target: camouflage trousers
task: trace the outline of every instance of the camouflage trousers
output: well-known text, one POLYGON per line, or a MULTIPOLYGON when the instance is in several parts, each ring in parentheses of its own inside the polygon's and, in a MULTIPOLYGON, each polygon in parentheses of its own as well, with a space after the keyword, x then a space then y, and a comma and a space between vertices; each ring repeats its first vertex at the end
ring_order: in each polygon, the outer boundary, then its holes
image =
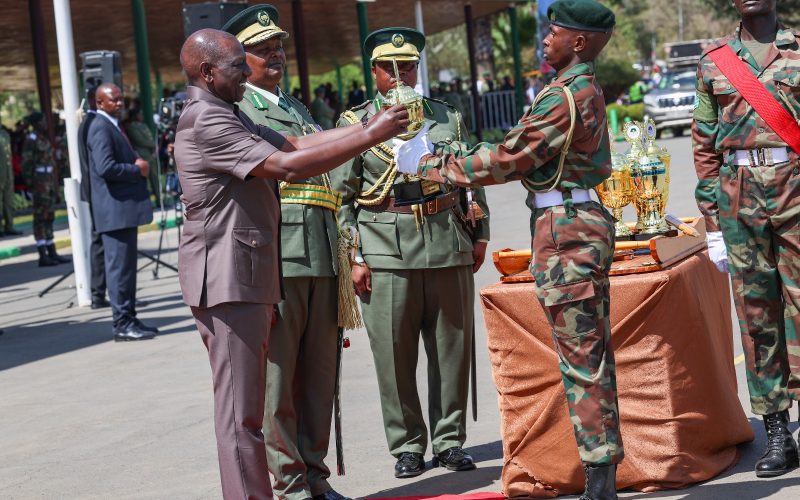
POLYGON ((53 240, 53 224, 55 216, 54 205, 56 201, 55 185, 52 173, 35 173, 33 178, 32 185, 33 233, 35 240, 53 240))
POLYGON ((800 165, 789 163, 772 167, 733 167, 725 165, 721 168, 718 198, 720 226, 727 250, 735 304, 740 327, 752 410, 754 414, 764 415, 781 411, 791 406, 791 401, 800 399, 800 296, 800 165))
POLYGON ((569 217, 563 205, 535 210, 532 222, 533 234, 531 271, 536 281, 536 292, 552 328, 555 348, 560 360, 560 368, 572 424, 582 463, 594 465, 606 465, 619 463, 624 455, 619 426, 619 418, 613 349, 611 344, 609 270, 613 260, 614 240, 614 220, 605 209, 595 202, 575 203, 576 215, 569 217))

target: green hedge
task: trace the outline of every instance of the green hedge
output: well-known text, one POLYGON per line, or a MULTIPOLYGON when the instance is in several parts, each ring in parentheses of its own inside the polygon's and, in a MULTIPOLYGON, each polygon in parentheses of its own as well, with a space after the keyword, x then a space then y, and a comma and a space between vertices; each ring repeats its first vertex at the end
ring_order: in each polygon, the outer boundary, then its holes
POLYGON ((641 121, 644 117, 644 103, 629 105, 609 104, 606 108, 607 115, 610 115, 612 110, 616 110, 618 122, 620 124, 624 122, 626 118, 636 121, 641 121))

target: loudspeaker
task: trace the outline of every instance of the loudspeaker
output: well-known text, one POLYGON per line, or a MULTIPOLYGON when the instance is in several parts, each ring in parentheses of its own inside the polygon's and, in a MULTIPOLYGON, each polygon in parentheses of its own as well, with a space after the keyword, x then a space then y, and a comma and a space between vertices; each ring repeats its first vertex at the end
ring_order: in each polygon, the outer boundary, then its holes
POLYGON ((184 4, 183 8, 184 30, 185 38, 188 38, 194 32, 204 28, 209 28, 220 29, 230 19, 247 8, 247 3, 233 2, 223 2, 209 2, 193 4, 184 4))
POLYGON ((122 72, 121 57, 119 52, 113 51, 100 50, 81 53, 82 68, 81 72, 84 88, 87 90, 93 87, 96 87, 103 83, 113 83, 122 89, 122 72))

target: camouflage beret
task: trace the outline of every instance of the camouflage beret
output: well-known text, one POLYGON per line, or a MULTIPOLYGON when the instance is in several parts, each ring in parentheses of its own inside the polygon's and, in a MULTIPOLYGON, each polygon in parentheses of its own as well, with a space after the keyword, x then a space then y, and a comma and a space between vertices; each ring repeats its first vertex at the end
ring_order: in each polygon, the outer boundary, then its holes
POLYGON ((273 6, 268 4, 259 4, 247 8, 229 20, 221 29, 233 35, 245 46, 252 46, 277 36, 283 39, 290 35, 278 26, 279 16, 277 9, 273 6))
POLYGON ((606 33, 611 31, 615 24, 615 16, 612 11, 595 0, 558 0, 549 6, 547 14, 551 24, 572 30, 583 31, 602 32, 606 33))
POLYGON ((377 30, 369 34, 364 42, 364 51, 366 55, 373 62, 378 60, 418 61, 425 46, 425 37, 422 33, 415 29, 403 27, 390 27, 377 30))

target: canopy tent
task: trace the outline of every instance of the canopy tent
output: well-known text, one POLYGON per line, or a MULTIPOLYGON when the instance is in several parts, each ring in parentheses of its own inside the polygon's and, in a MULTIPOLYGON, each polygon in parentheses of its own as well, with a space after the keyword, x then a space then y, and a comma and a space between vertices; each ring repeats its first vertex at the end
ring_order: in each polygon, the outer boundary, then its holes
MULTIPOLYGON (((361 53, 356 4, 356 0, 302 0, 309 73, 316 74, 331 70, 337 65, 360 61, 361 53)), ((122 55, 124 85, 137 83, 136 71, 135 36, 131 0, 71 0, 75 53, 93 50, 115 50, 122 55)), ((0 19, 0 53, 4 54, 4 76, 0 81, 0 90, 36 90, 36 85, 31 28, 27 1, 1 0, 4 15, 0 19)), ((183 79, 177 56, 184 38, 182 0, 149 0, 145 4, 151 67, 154 73, 158 72, 163 83, 181 83, 183 79)), ((422 0, 422 8, 426 32, 431 34, 464 24, 464 6, 471 3, 473 16, 480 17, 499 11, 509 6, 513 2, 492 0, 422 0)), ((369 30, 390 26, 415 26, 415 0, 378 0, 366 3, 369 30)), ((51 82, 54 88, 60 84, 52 0, 42 0, 42 7, 51 82)), ((281 27, 293 33, 292 0, 270 0, 279 10, 281 27)), ((289 73, 297 75, 294 41, 291 37, 285 43, 289 73)))

